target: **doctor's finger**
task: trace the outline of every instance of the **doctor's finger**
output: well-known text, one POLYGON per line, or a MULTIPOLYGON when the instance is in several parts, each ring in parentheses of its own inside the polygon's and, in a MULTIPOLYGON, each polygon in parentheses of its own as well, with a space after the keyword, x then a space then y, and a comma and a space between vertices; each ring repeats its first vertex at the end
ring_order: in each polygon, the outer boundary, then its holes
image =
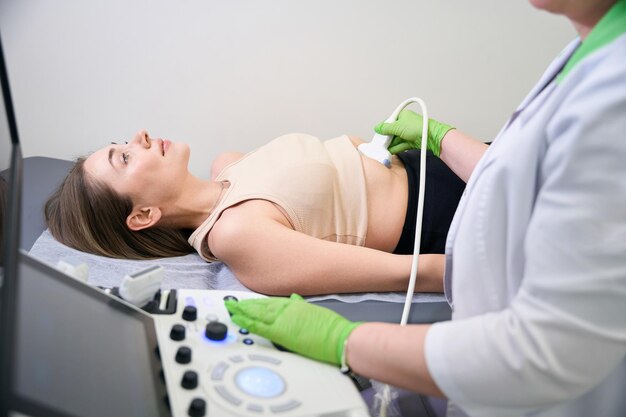
POLYGON ((271 324, 276 320, 286 307, 286 303, 287 299, 281 298, 271 298, 254 299, 242 300, 228 305, 227 309, 233 313, 241 315, 251 319, 259 321, 267 324, 271 324))

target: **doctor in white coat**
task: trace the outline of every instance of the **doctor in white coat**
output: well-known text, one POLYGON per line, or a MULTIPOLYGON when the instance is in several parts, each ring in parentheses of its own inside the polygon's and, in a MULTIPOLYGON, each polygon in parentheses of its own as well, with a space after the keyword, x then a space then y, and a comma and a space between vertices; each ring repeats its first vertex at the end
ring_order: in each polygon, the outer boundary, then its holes
MULTIPOLYGON (((427 146, 468 183, 448 235, 445 263, 444 289, 453 312, 452 320, 428 325, 403 326, 380 323, 353 323, 329 311, 302 301, 297 296, 225 303, 235 323, 309 357, 349 367, 358 374, 424 394, 448 397, 448 415, 497 416, 626 416, 626 0, 530 0, 535 7, 566 16, 573 23, 579 35, 551 65, 489 147, 456 130, 432 120, 427 146)), ((420 142, 421 117, 405 110, 397 122, 376 126, 379 133, 396 135, 394 151, 413 147, 420 142)))

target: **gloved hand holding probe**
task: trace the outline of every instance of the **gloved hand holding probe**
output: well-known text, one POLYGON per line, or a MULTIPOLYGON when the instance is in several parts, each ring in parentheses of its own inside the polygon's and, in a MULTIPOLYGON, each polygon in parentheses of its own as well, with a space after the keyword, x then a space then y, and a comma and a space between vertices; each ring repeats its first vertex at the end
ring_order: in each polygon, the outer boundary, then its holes
MULTIPOLYGON (((384 135, 394 135, 393 139, 388 147, 390 154, 396 154, 411 149, 419 149, 421 144, 422 129, 423 121, 422 116, 408 109, 404 109, 399 114, 398 119, 394 122, 389 123, 381 122, 373 129, 378 133, 384 135)), ((430 118, 428 128, 428 149, 439 158, 441 151, 441 142, 446 133, 455 128, 430 118)))
POLYGON ((232 316, 232 321, 241 327, 270 340, 294 352, 310 358, 336 365, 341 365, 345 342, 350 334, 360 323, 350 321, 330 309, 310 304, 297 294, 292 294, 290 298, 273 297, 236 301, 230 300, 225 302, 225 306, 232 316))

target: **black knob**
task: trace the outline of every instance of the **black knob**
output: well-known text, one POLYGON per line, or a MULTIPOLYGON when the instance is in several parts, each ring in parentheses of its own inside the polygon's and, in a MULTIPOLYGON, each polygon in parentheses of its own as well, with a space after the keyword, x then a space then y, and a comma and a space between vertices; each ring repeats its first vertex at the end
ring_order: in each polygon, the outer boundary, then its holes
POLYGON ((186 364, 190 362, 192 357, 192 353, 190 348, 185 346, 181 346, 177 351, 175 358, 176 362, 182 364, 186 364))
POLYGON ((198 383, 198 374, 194 371, 186 371, 183 376, 181 383, 182 387, 186 389, 193 389, 197 387, 198 383))
POLYGON ((203 399, 199 398, 194 398, 190 404, 188 411, 188 415, 191 417, 201 417, 205 416, 206 410, 206 403, 203 399))
POLYGON ((220 322, 215 321, 207 324, 205 332, 206 337, 214 341, 221 341, 225 339, 227 335, 227 326, 220 322))
POLYGON ((232 300, 233 301, 238 301, 238 298, 232 295, 227 295, 223 297, 223 300, 226 301, 232 300))
POLYGON ((185 328, 184 326, 179 324, 175 324, 172 328, 170 332, 170 338, 173 340, 179 341, 184 339, 185 337, 185 328))
POLYGON ((195 321, 197 318, 197 308, 194 306, 185 306, 185 307, 182 314, 182 318, 187 321, 195 321))

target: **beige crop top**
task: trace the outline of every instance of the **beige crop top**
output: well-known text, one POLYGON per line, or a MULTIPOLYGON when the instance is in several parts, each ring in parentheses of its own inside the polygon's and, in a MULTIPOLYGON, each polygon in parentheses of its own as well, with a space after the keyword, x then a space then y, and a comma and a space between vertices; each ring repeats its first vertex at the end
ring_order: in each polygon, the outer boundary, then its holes
POLYGON ((275 203, 283 209, 295 230, 320 239, 362 246, 365 241, 368 217, 365 180, 360 155, 348 137, 343 136, 323 142, 313 136, 302 134, 289 134, 277 138, 226 167, 215 180, 230 182, 217 206, 205 221, 189 238, 189 242, 206 261, 217 261, 208 248, 207 235, 224 210, 245 200, 260 199, 275 203))

